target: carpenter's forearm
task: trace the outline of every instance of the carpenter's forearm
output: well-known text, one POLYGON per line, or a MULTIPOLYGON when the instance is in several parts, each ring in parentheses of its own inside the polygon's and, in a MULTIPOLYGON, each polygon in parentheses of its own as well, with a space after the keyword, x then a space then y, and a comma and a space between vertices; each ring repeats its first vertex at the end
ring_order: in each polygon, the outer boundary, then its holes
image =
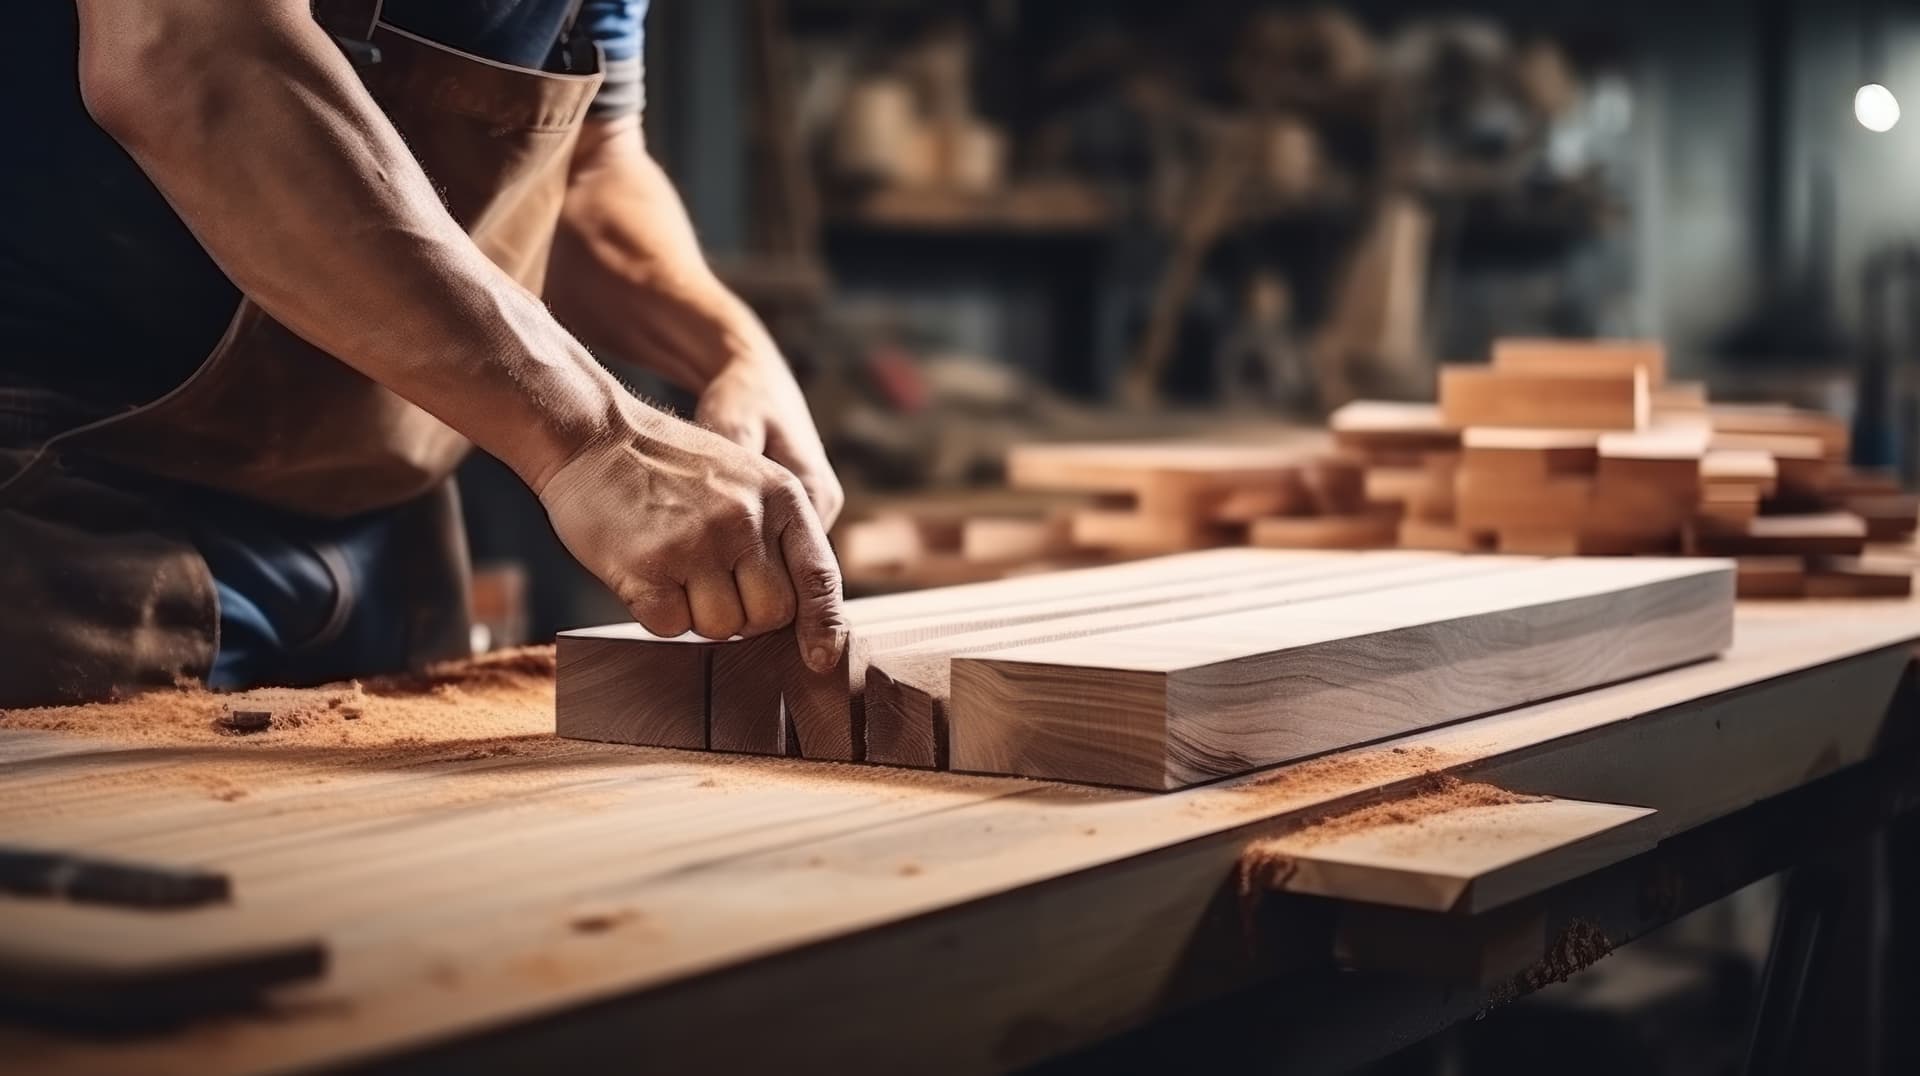
POLYGON ((554 308, 566 322, 597 346, 651 369, 684 388, 700 392, 730 360, 760 349, 764 332, 756 317, 711 273, 678 192, 644 147, 638 115, 589 122, 576 149, 553 270, 554 308))
POLYGON ((583 444, 612 429, 632 407, 625 393, 528 293, 490 263, 445 211, 428 180, 335 47, 297 0, 235 6, 223 0, 81 0, 81 84, 93 114, 128 149, 218 263, 242 290, 293 331, 433 413, 512 466, 536 489, 583 444))

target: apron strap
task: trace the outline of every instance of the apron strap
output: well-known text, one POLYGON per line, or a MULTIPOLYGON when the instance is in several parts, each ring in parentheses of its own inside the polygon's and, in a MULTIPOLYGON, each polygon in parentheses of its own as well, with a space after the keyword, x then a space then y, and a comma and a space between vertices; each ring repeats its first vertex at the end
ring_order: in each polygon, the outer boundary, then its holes
POLYGON ((383 0, 311 0, 311 9, 316 20, 328 33, 336 37, 363 42, 371 39, 383 5, 383 0))

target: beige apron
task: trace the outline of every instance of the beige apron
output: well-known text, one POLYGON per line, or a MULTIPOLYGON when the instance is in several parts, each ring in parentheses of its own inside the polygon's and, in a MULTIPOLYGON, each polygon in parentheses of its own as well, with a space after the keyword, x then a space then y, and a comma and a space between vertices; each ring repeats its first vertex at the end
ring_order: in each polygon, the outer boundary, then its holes
MULTIPOLYGON (((375 510, 394 511, 421 581, 416 595, 382 595, 412 609, 410 665, 460 654, 467 645, 465 544, 450 476, 470 445, 429 414, 309 345, 243 299, 223 338, 193 376, 147 406, 54 434, 23 460, 0 458, 0 624, 0 707, 98 698, 207 673, 217 648, 215 595, 205 563, 169 522, 155 490, 173 482, 203 486, 304 516, 344 518, 375 510)), ((317 3, 316 16, 337 38, 373 44, 379 59, 361 68, 363 80, 478 246, 525 287, 540 291, 574 141, 601 76, 551 74, 503 65, 451 50, 378 22, 378 0, 317 3)))

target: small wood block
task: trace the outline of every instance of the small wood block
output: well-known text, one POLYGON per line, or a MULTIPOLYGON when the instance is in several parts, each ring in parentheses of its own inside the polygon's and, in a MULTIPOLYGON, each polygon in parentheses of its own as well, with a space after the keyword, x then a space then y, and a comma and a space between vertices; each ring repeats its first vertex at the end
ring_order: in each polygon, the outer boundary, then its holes
POLYGON ((656 638, 635 623, 563 632, 557 637, 556 734, 566 738, 684 749, 707 748, 707 691, 709 664, 716 644, 688 635, 673 640, 656 638))
POLYGON ((1913 570, 1911 566, 1900 564, 1879 564, 1855 558, 1833 558, 1821 557, 1809 562, 1805 584, 1805 596, 1812 598, 1904 598, 1912 595, 1913 570))
POLYGON ((1827 555, 1854 556, 1862 552, 1866 539, 1866 523, 1851 513, 1835 512, 1806 515, 1758 516, 1742 534, 1718 530, 1697 532, 1693 538, 1695 549, 1709 555, 1743 556, 1752 555, 1827 555))
POLYGON ((1457 427, 1498 426, 1590 430, 1637 430, 1647 426, 1651 417, 1646 371, 1638 369, 1628 376, 1591 376, 1512 373, 1487 367, 1453 366, 1441 369, 1440 396, 1443 418, 1457 427))
POLYGON ((806 666, 791 628, 756 637, 717 645, 711 668, 711 732, 714 749, 761 754, 792 754, 811 759, 857 761, 864 737, 859 733, 850 687, 849 665, 856 660, 853 651, 863 643, 855 632, 839 665, 825 673, 816 673, 806 666))
POLYGON ((1397 508, 1343 516, 1278 517, 1256 520, 1250 527, 1249 543, 1255 547, 1281 549, 1363 549, 1392 547, 1396 541, 1400 516, 1397 508))
POLYGON ((1761 497, 1757 489, 1747 486, 1708 487, 1703 492, 1695 522, 1708 529, 1730 529, 1736 533, 1744 533, 1758 515, 1761 497))
POLYGON ((1903 490, 1898 475, 1891 470, 1847 468, 1835 475, 1832 484, 1833 491, 1841 496, 1888 494, 1901 494, 1903 490))
MULTIPOLYGON (((1604 340, 1504 338, 1495 340, 1492 351, 1492 366, 1498 370, 1520 374, 1573 375, 1597 377, 1631 376, 1636 370, 1644 370, 1650 388, 1667 384, 1667 355, 1664 343, 1648 340, 1604 340)), ((1699 395, 1704 406, 1703 390, 1699 395)))
POLYGON ((1461 468, 1480 474, 1536 483, 1555 476, 1592 474, 1597 467, 1599 435, 1595 432, 1492 427, 1476 427, 1463 431, 1461 468))
POLYGON ((833 543, 839 561, 850 571, 907 565, 922 559, 929 553, 920 528, 912 519, 902 515, 886 515, 844 524, 836 529, 833 543))
POLYGON ((1358 453, 1371 462, 1414 466, 1426 453, 1458 449, 1458 433, 1442 421, 1440 410, 1436 405, 1378 401, 1356 401, 1336 409, 1329 417, 1329 425, 1340 448, 1358 453))
POLYGON ((1709 405, 1706 387, 1701 381, 1676 382, 1671 381, 1663 385, 1654 385, 1651 389, 1651 405, 1656 421, 1663 416, 1686 415, 1704 415, 1709 405))
POLYGON ((1401 520, 1398 533, 1398 543, 1404 549, 1467 553, 1492 551, 1496 546, 1487 535, 1467 531, 1450 522, 1439 522, 1410 516, 1401 520))
POLYGON ((1498 533, 1496 547, 1503 554, 1543 556, 1622 556, 1667 554, 1677 552, 1678 532, 1671 535, 1625 534, 1590 531, 1571 532, 1551 531, 1504 530, 1498 533))
POLYGON ((1736 583, 1738 597, 1742 599, 1781 598, 1797 598, 1804 595, 1807 575, 1805 558, 1786 556, 1749 556, 1736 559, 1736 583))
POLYGON ((1827 413, 1775 404, 1716 404, 1709 408, 1709 417, 1717 434, 1796 437, 1810 437, 1821 443, 1821 457, 1834 461, 1843 460, 1848 456, 1850 432, 1847 422, 1827 413))
POLYGON ((1456 519, 1461 527, 1473 531, 1499 532, 1504 530, 1577 531, 1586 524, 1595 483, 1589 478, 1569 476, 1555 477, 1535 485, 1525 485, 1463 468, 1456 484, 1456 519))
POLYGON ((1271 865, 1259 872, 1272 887, 1284 892, 1459 915, 1476 915, 1538 893, 1650 849, 1657 841, 1650 827, 1621 828, 1655 813, 1649 808, 1549 798, 1514 803, 1460 806, 1420 816, 1418 803, 1408 803, 1412 819, 1329 833, 1312 828, 1250 845, 1242 862, 1271 865))
POLYGON ((975 563, 1000 564, 1034 560, 1066 553, 1071 549, 1071 523, 1066 515, 1037 519, 1013 517, 975 517, 964 520, 960 540, 962 558, 975 563))
POLYGON ((1184 515, 1098 509, 1082 509, 1072 513, 1070 526, 1073 543, 1076 547, 1141 553, 1178 552, 1203 549, 1232 544, 1236 536, 1230 526, 1184 515))
POLYGON ((1314 498, 1303 475, 1294 475, 1283 481, 1227 491, 1207 505, 1200 513, 1211 523, 1244 525, 1256 519, 1274 515, 1310 514, 1313 510, 1314 498))
POLYGON ((1762 496, 1771 495, 1777 483, 1778 471, 1774 456, 1765 450, 1712 448, 1702 457, 1700 471, 1702 482, 1708 485, 1729 484, 1750 485, 1758 489, 1762 496))
POLYGON ((1842 507, 1867 520, 1869 541, 1898 541, 1912 534, 1920 525, 1920 495, 1901 493, 1846 496, 1842 500, 1842 507))
POLYGON ((1313 515, 1342 515, 1358 513, 1366 508, 1368 501, 1366 468, 1359 460, 1334 457, 1322 457, 1312 461, 1304 468, 1301 475, 1313 515))

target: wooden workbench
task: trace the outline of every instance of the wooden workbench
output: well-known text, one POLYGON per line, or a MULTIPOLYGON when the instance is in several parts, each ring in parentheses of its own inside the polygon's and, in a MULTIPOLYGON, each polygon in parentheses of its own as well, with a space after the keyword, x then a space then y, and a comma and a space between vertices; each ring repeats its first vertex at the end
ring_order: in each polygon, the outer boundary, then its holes
MULTIPOLYGON (((1723 659, 1169 796, 784 760, 752 760, 518 737, 503 748, 429 745, 401 759, 310 747, 245 755, 245 796, 220 795, 236 756, 232 746, 104 746, 65 733, 0 729, 0 781, 33 790, 33 808, 0 815, 0 840, 219 867, 236 880, 232 908, 164 914, 166 935, 235 941, 322 937, 332 964, 321 981, 276 992, 266 1007, 150 1034, 97 1038, 0 1024, 0 1055, 9 1071, 210 1072, 404 1063, 467 1072, 480 1065, 553 1068, 575 1060, 712 1071, 987 1071, 1038 1063, 1246 988, 1329 966, 1328 938, 1343 928, 1299 897, 1267 907, 1236 894, 1236 864, 1248 842, 1447 771, 1524 792, 1654 807, 1645 836, 1665 842, 1875 757, 1920 627, 1920 603, 1802 602, 1741 608, 1734 647, 1723 659)), ((0 937, 77 929, 58 905, 0 899, 0 937)), ((90 912, 86 930, 131 945, 155 930, 155 913, 90 912)))

